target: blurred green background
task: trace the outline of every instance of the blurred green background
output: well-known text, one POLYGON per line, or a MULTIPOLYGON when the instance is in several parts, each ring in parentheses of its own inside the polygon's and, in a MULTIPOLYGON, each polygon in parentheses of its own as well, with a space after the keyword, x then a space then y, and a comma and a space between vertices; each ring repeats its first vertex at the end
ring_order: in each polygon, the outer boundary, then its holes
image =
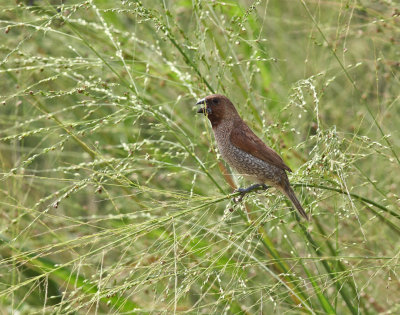
POLYGON ((0 1, 0 210, 0 314, 296 314, 301 313, 324 314, 395 314, 400 311, 399 252, 400 218, 399 179, 400 92, 400 4, 394 1, 185 1, 39 1, 0 1), (196 112, 195 101, 211 93, 227 94, 254 132, 280 154, 294 171, 290 178, 305 209, 313 218, 310 224, 299 219, 286 199, 274 190, 248 195, 240 205, 232 201, 234 187, 249 184, 231 172, 218 154, 209 122, 196 112))

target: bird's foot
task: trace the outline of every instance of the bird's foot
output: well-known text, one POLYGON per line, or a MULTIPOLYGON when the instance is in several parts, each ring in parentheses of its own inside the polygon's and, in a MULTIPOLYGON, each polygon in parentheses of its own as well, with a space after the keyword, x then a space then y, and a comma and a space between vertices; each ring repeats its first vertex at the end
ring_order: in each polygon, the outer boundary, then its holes
POLYGON ((241 202, 244 196, 248 193, 256 189, 261 187, 265 190, 269 188, 270 187, 264 184, 255 184, 245 188, 239 188, 235 190, 235 192, 239 192, 240 194, 238 197, 233 199, 235 203, 241 202))

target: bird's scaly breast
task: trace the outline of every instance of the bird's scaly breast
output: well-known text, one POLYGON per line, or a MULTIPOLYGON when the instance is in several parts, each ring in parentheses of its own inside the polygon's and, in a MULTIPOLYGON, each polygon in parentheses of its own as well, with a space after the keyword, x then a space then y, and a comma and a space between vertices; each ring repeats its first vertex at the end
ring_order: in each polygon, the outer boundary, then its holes
POLYGON ((259 182, 272 184, 273 185, 280 182, 282 175, 286 175, 285 171, 258 158, 240 149, 232 144, 230 140, 230 133, 232 129, 228 126, 220 124, 214 131, 216 142, 221 155, 225 161, 241 175, 254 179, 259 182))

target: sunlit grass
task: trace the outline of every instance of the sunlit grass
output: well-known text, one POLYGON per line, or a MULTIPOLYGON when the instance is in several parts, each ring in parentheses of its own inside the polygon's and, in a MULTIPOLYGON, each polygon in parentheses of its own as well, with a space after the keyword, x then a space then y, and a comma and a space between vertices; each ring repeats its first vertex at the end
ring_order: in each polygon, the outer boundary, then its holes
POLYGON ((399 307, 398 268, 399 204, 399 96, 398 33, 400 29, 399 6, 389 1, 359 3, 292 1, 219 2, 95 1, 67 1, 63 4, 43 1, 0 2, 0 30, 3 34, 0 49, 0 148, 1 182, 0 188, 1 222, 0 299, 3 313, 191 313, 218 314, 325 313, 351 314, 396 313, 399 307), (243 179, 232 174, 218 154, 209 123, 194 110, 197 99, 216 92, 228 95, 253 130, 281 155, 294 172, 290 179, 312 221, 304 222, 293 211, 289 202, 274 190, 252 193, 240 205, 233 201, 235 186, 246 184, 243 179))

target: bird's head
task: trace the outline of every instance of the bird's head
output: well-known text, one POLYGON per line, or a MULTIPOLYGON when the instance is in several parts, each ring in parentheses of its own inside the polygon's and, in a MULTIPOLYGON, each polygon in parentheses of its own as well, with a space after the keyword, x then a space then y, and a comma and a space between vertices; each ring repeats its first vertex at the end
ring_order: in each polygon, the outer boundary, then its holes
POLYGON ((206 97, 198 101, 195 105, 204 105, 196 113, 201 113, 208 117, 214 128, 223 120, 237 118, 238 114, 234 106, 230 100, 225 96, 218 94, 214 94, 206 97))

